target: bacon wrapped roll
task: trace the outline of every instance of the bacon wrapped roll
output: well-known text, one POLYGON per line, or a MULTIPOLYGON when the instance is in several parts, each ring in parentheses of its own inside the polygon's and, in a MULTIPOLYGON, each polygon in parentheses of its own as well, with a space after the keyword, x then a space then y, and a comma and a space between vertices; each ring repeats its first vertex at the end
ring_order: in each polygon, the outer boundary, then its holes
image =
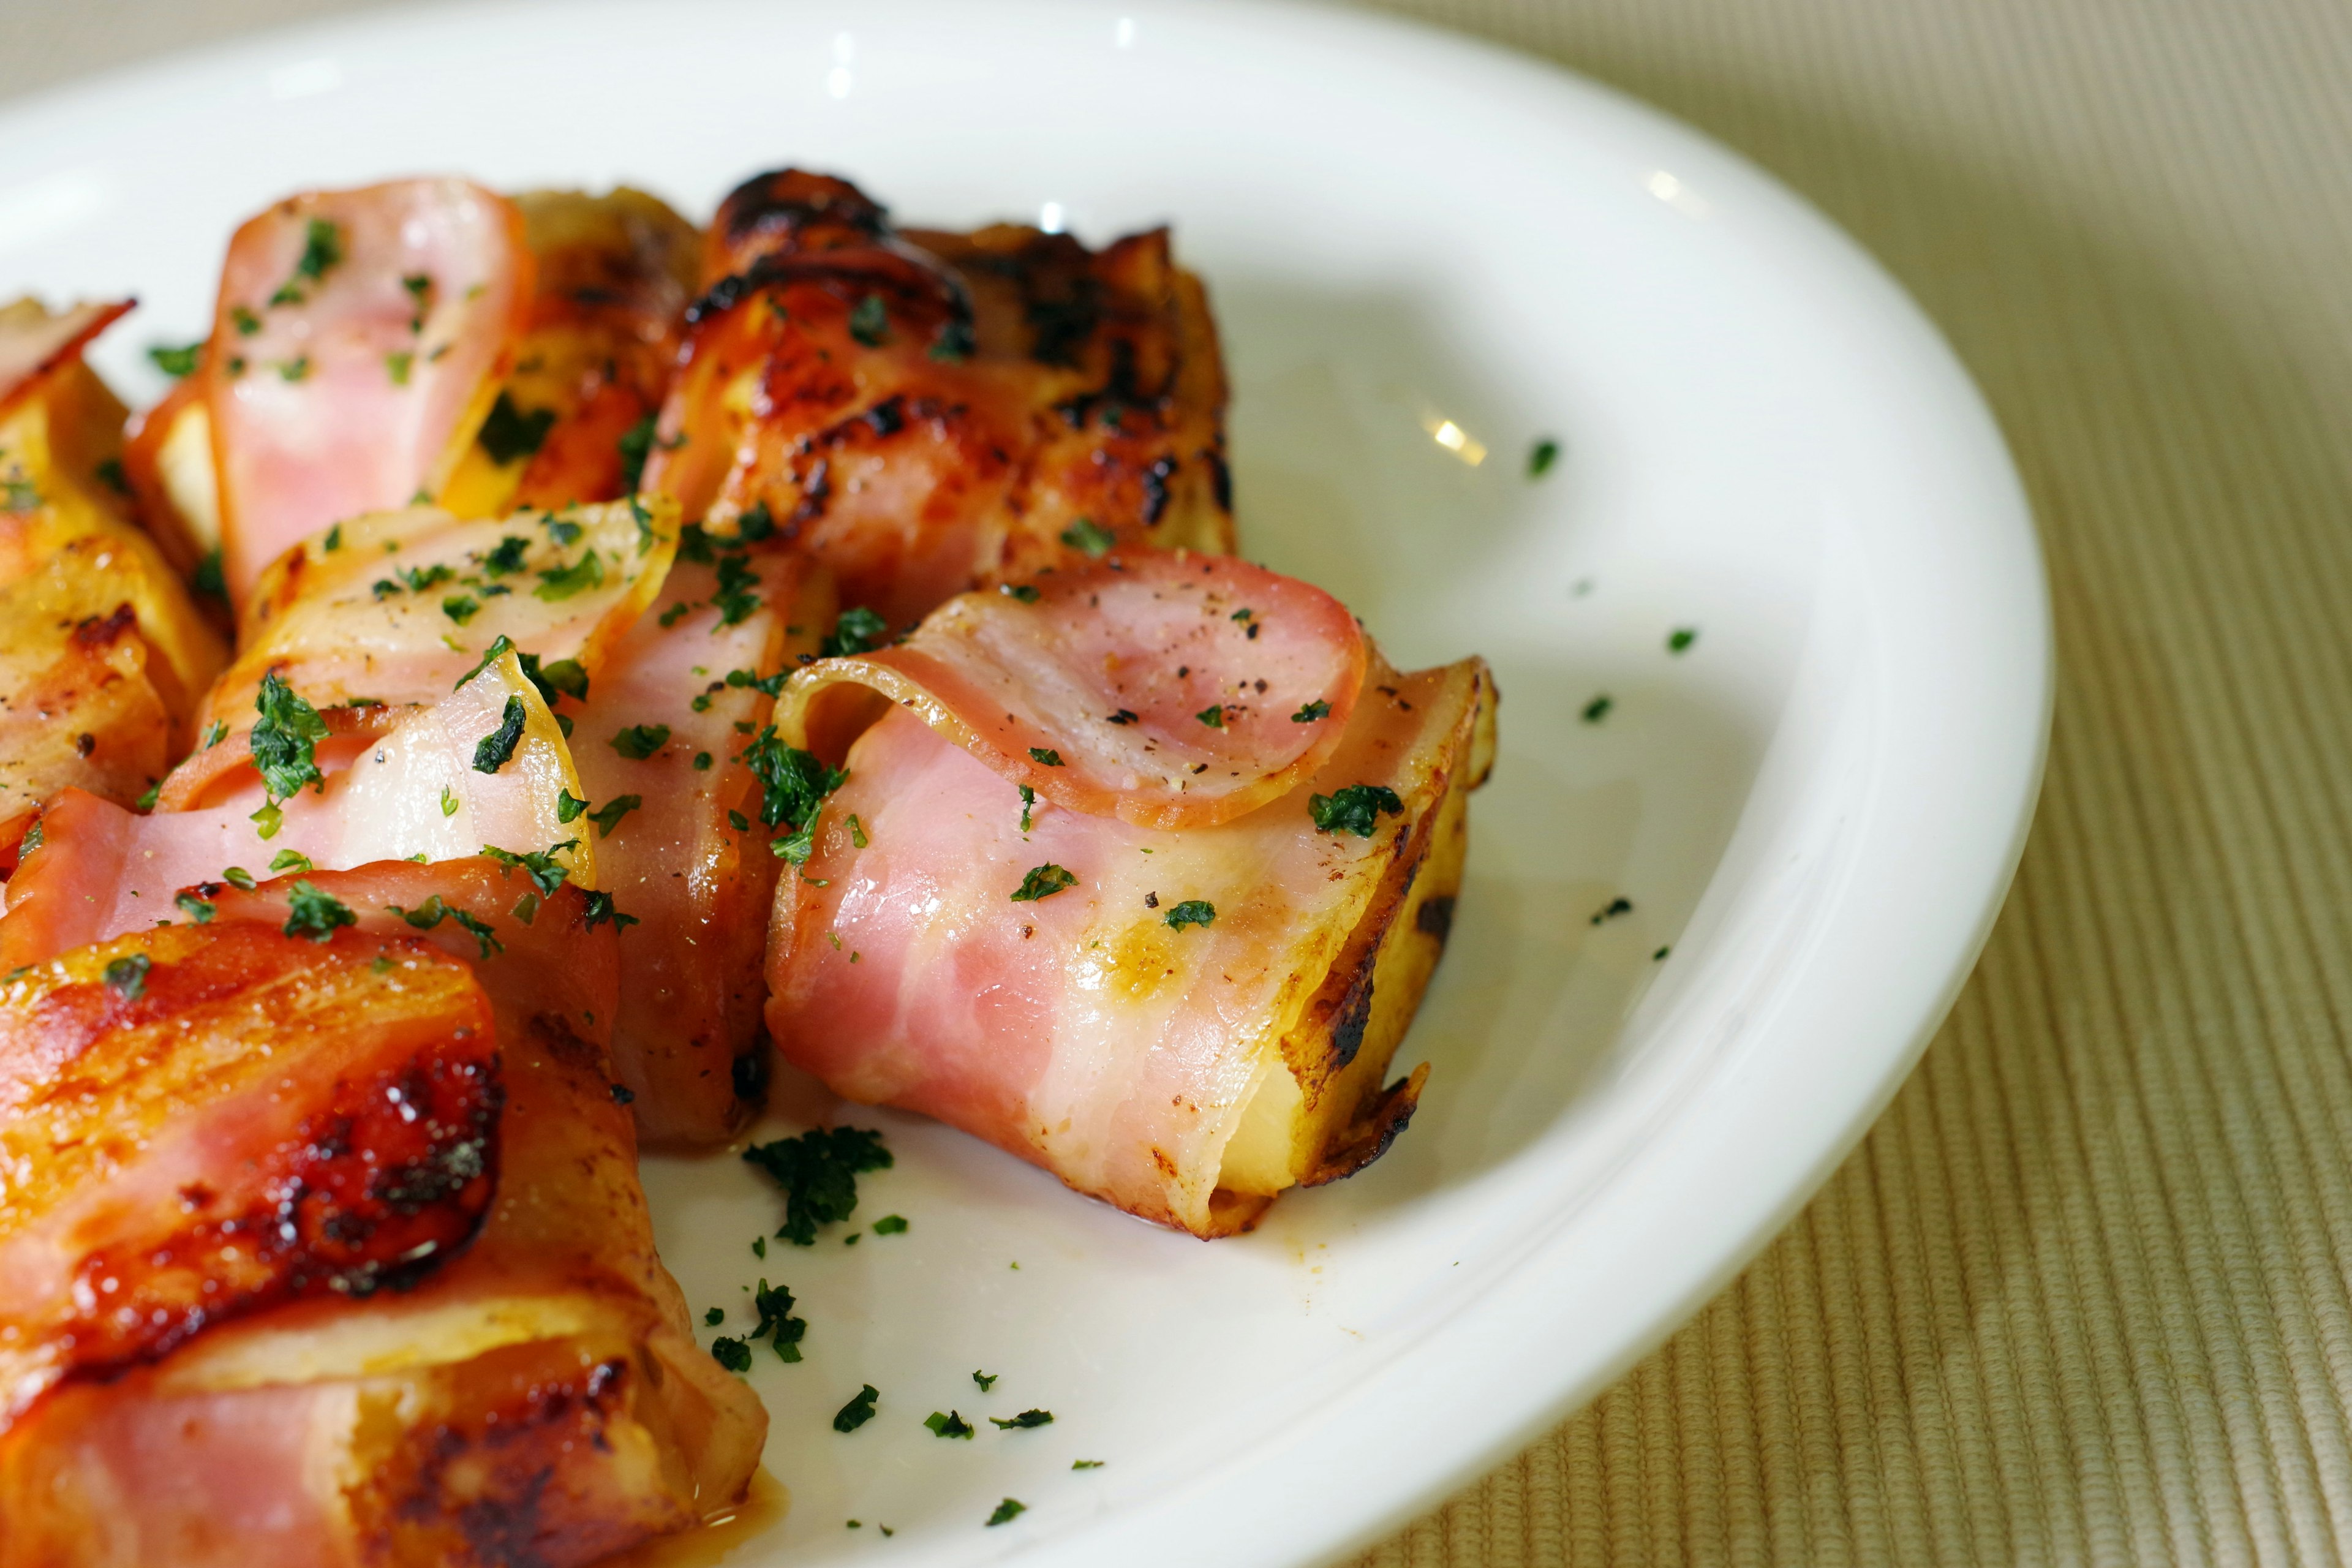
POLYGON ((851 1100, 917 1110, 977 1134, 1133 1214, 1207 1237, 1247 1227, 1281 1190, 1343 1177, 1380 1153, 1411 1114, 1423 1075, 1387 1084, 1385 1069, 1442 950, 1465 847, 1466 797, 1491 764, 1494 687, 1480 659, 1404 676, 1391 670, 1328 595, 1228 557, 1138 555, 949 603, 897 647, 812 665, 789 683, 777 714, 782 739, 810 752, 798 774, 805 864, 779 885, 770 938, 768 1025, 781 1052, 851 1100))

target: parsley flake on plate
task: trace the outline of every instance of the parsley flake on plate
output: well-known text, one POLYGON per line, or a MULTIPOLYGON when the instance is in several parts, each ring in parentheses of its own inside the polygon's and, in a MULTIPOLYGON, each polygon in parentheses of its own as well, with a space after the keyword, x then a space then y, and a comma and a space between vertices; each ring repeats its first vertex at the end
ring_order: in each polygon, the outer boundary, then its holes
POLYGON ((992 1527, 1007 1522, 1026 1510, 1027 1505, 1011 1497, 1004 1497, 987 1519, 986 1525, 992 1527))
POLYGON ((766 1173, 785 1192, 786 1217, 776 1236, 800 1246, 814 1246, 818 1227, 847 1218, 856 1206, 856 1176, 893 1166, 894 1161, 879 1131, 844 1127, 818 1130, 745 1149, 741 1159, 766 1173))
POLYGON ((1024 877, 1019 888, 1010 895, 1011 901, 1038 901, 1076 885, 1077 879, 1074 874, 1059 865, 1049 862, 1032 868, 1024 877))
POLYGON ((845 1434, 854 1431, 875 1416, 878 1392, 868 1383, 837 1411, 833 1419, 833 1427, 836 1432, 845 1434))
POLYGON ((962 1420, 959 1412, 951 1410, 946 1413, 934 1412, 922 1422, 936 1436, 945 1439, 971 1439, 977 1429, 962 1420))
POLYGON ((1033 1408, 1010 1418, 988 1417, 992 1424, 1001 1430, 1031 1429, 1052 1424, 1055 1418, 1052 1412, 1033 1408))

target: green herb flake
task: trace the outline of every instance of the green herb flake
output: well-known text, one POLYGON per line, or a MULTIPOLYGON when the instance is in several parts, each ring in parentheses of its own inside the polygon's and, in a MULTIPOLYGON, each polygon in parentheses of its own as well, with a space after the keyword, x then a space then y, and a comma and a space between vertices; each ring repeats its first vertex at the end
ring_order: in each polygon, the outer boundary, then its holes
POLYGON ((1167 910, 1163 918, 1166 925, 1172 930, 1181 930, 1189 925, 1207 926, 1213 923, 1216 913, 1213 905, 1205 900, 1191 900, 1180 902, 1167 910))
POLYGON ((672 732, 669 726, 659 724, 640 724, 625 728, 616 732, 609 743, 624 758, 637 761, 648 760, 666 745, 672 732))
POLYGON ((724 1369, 738 1373, 748 1373, 751 1365, 751 1352, 749 1345, 740 1339, 723 1336, 713 1340, 710 1349, 711 1357, 724 1369))
POLYGON ((698 772, 707 772, 712 768, 715 760, 713 754, 708 752, 697 752, 692 760, 692 767, 698 772))
POLYGON ((305 879, 297 879, 289 894, 289 916, 281 931, 289 937, 302 936, 320 944, 330 940, 335 929, 357 924, 357 915, 347 906, 305 879))
POLYGON ((1665 646, 1669 654, 1679 655, 1685 652, 1694 645, 1699 634, 1696 627, 1679 627, 1672 631, 1666 640, 1665 646))
POLYGON ((908 1223, 902 1215, 891 1215, 877 1220, 871 1227, 877 1236, 905 1234, 908 1228, 908 1223))
POLYGON ((1555 438, 1546 437, 1536 441, 1531 447, 1528 461, 1528 475, 1529 479, 1540 478, 1553 467, 1561 452, 1560 444, 1555 438))
POLYGON ((143 994, 147 976, 152 965, 152 959, 147 954, 136 953, 115 959, 107 963, 102 972, 103 983, 125 1003, 137 1001, 143 994))
POLYGON ((987 1526, 992 1527, 1008 1522, 1027 1510, 1027 1505, 1013 1498, 1004 1497, 989 1516, 986 1521, 987 1526))
POLYGON ((1050 1411, 1032 1408, 1009 1418, 988 1418, 999 1430, 1033 1429, 1052 1424, 1055 1418, 1050 1411))
POLYGON ((1360 837, 1370 837, 1377 825, 1377 814, 1399 815, 1403 805, 1394 791, 1385 786, 1358 784, 1342 788, 1332 795, 1312 795, 1308 811, 1318 831, 1352 833, 1360 837))
POLYGON ((946 1413, 934 1412, 924 1419, 923 1425, 937 1436, 945 1439, 957 1439, 971 1440, 977 1429, 962 1420, 959 1412, 951 1410, 946 1413))
POLYGON ((1035 795, 1034 787, 1024 784, 1019 786, 1019 793, 1023 805, 1020 821, 1020 831, 1024 834, 1031 830, 1035 795))
POLYGON ((314 868, 311 859, 301 852, 289 848, 278 851, 273 858, 268 868, 274 874, 290 871, 307 873, 314 868))
POLYGON ((215 916, 216 906, 194 891, 184 891, 175 895, 174 905, 198 924, 207 923, 215 916))
POLYGON ((852 337, 860 344, 869 347, 878 347, 887 339, 888 319, 886 305, 878 294, 868 293, 856 306, 849 316, 848 329, 852 337))
POLYGON ((247 735, 253 760, 262 775, 271 805, 297 794, 304 785, 315 784, 323 791, 323 778, 315 762, 315 743, 328 735, 327 727, 315 708, 294 692, 273 669, 265 672, 255 703, 259 719, 247 735))
MULTIPOLYGON (((551 897, 570 877, 569 869, 553 859, 558 853, 579 847, 580 840, 574 838, 553 843, 544 851, 516 852, 488 845, 480 847, 482 855, 509 867, 523 869, 530 879, 542 897, 551 897)), ((518 911, 518 917, 530 924, 530 919, 518 911)))
POLYGON ((256 879, 250 872, 242 867, 232 866, 226 868, 223 873, 223 880, 238 889, 251 891, 257 885, 256 879))
POLYGON ((515 646, 508 637, 501 633, 487 648, 476 665, 458 679, 452 690, 460 689, 499 658, 515 651, 515 646))
POLYGON ((786 826, 797 828, 812 821, 822 801, 847 779, 845 772, 825 765, 811 752, 784 745, 772 724, 766 726, 735 760, 744 763, 762 786, 761 821, 769 827, 786 826))
POLYGON ((414 358, 413 353, 408 351, 394 351, 384 354, 384 363, 388 376, 392 384, 398 386, 409 385, 414 358))
POLYGON ((266 802, 264 805, 249 815, 249 820, 256 824, 257 837, 265 840, 273 838, 282 826, 283 815, 281 806, 274 802, 266 802))
POLYGON ((1076 1459, 1071 1466, 1071 1470, 1077 1471, 1103 1468, 1106 1461, 1086 1459, 1076 1459))
POLYGON ((571 564, 539 571, 540 584, 532 590, 533 595, 545 603, 560 602, 602 585, 604 581, 604 570, 600 555, 592 548, 571 564))
POLYGON ((460 807, 461 802, 450 786, 446 784, 442 787, 439 802, 441 813, 446 817, 454 816, 460 807))
POLYGON ((1060 533, 1059 538, 1065 545, 1080 551, 1091 558, 1099 559, 1108 553, 1116 543, 1115 536, 1087 517, 1080 517, 1060 533))
POLYGON ((529 542, 525 537, 518 535, 504 535, 494 548, 483 555, 480 562, 482 574, 486 578, 493 579, 520 573, 524 569, 529 542))
POLYGON ((975 351, 974 335, 970 322, 952 320, 943 323, 927 350, 927 356, 935 362, 958 363, 970 359, 975 351))
MULTIPOLYGON (((642 795, 628 793, 615 797, 590 815, 588 819, 597 826, 600 838, 610 837, 626 815, 643 805, 642 795)), ((562 816, 563 805, 570 798, 567 795, 559 803, 559 817, 567 822, 570 818, 562 816)), ((583 808, 587 803, 582 802, 580 805, 583 808)))
POLYGON ((1290 716, 1293 723, 1304 723, 1317 721, 1328 717, 1331 710, 1330 703, 1324 700, 1315 700, 1303 705, 1290 716))
POLYGON ((466 626, 480 608, 479 601, 472 595, 459 595, 444 598, 440 605, 444 614, 459 626, 466 626))
POLYGON ((311 367, 311 363, 307 354, 292 360, 279 363, 277 367, 282 379, 289 383, 296 383, 306 379, 311 367))
POLYGON ((1197 721, 1208 728, 1223 731, 1225 727, 1225 710, 1222 704, 1212 706, 1194 715, 1197 721))
POLYGON ((976 1369, 971 1375, 973 1382, 983 1392, 989 1392, 1002 1374, 988 1374, 976 1369))
POLYGON ((1034 747, 1029 749, 1029 754, 1034 761, 1044 766, 1050 767, 1060 767, 1065 765, 1057 750, 1047 748, 1039 748, 1034 747))
POLYGON ((142 812, 151 812, 160 798, 162 780, 151 780, 150 784, 134 801, 133 809, 142 812))
POLYGON ((639 489, 643 469, 653 447, 656 420, 654 415, 646 414, 616 439, 616 446, 621 460, 625 491, 634 493, 639 489))
POLYGON ((1059 865, 1049 862, 1032 868, 1024 877, 1019 888, 1010 895, 1011 901, 1038 901, 1076 885, 1077 879, 1074 874, 1059 865))
POLYGON ((999 590, 1002 595, 1024 604, 1035 604, 1040 598, 1040 591, 1032 584, 1001 584, 999 590))
POLYGON ((690 612, 692 605, 683 601, 672 605, 656 617, 662 629, 668 629, 690 612))
POLYGON ((719 1307, 711 1307, 706 1310, 704 1320, 706 1326, 718 1326, 725 1321, 725 1310, 719 1307))
POLYGON ((859 850, 869 847, 869 839, 862 826, 858 816, 854 813, 848 816, 847 823, 851 835, 853 846, 859 850))
POLYGON ((196 593, 223 600, 226 598, 222 550, 215 548, 201 559, 190 580, 192 589, 196 593))
POLYGON ((148 356, 161 372, 174 378, 184 377, 194 372, 201 363, 205 342, 201 340, 181 346, 157 345, 149 347, 148 356))
POLYGON ((614 897, 609 891, 599 890, 586 893, 583 903, 583 930, 590 930, 608 921, 614 924, 616 931, 642 922, 638 918, 621 911, 615 907, 614 897))
POLYGON ((514 693, 507 698, 499 727, 478 742, 473 758, 473 769, 480 773, 495 774, 511 759, 526 729, 527 710, 520 695, 514 693))
POLYGON ((874 1417, 878 1393, 871 1384, 862 1385, 860 1392, 841 1407, 833 1419, 833 1427, 838 1433, 845 1434, 854 1431, 874 1417))
POLYGON ((745 1149, 741 1158, 764 1173, 784 1191, 787 1215, 776 1236, 802 1247, 814 1246, 818 1227, 846 1219, 856 1207, 857 1175, 891 1167, 894 1162, 878 1131, 845 1126, 818 1130, 745 1149))
POLYGON ((1602 721, 1613 707, 1613 698, 1602 693, 1594 697, 1581 710, 1581 721, 1588 724, 1597 724, 1602 721))
POLYGON ((831 633, 821 642, 821 657, 842 657, 861 654, 881 646, 889 637, 887 623, 876 612, 864 606, 854 606, 840 613, 831 633))
POLYGON ((772 1289, 762 1278, 753 1296, 753 1306, 758 1317, 757 1325, 746 1338, 755 1342, 765 1337, 780 1361, 797 1363, 803 1358, 799 1345, 807 1330, 806 1321, 792 1316, 794 1300, 790 1289, 781 1287, 772 1289))
POLYGON ((504 466, 518 462, 538 452, 557 419, 553 409, 540 409, 525 413, 517 407, 507 391, 501 390, 484 421, 476 439, 495 464, 504 466))

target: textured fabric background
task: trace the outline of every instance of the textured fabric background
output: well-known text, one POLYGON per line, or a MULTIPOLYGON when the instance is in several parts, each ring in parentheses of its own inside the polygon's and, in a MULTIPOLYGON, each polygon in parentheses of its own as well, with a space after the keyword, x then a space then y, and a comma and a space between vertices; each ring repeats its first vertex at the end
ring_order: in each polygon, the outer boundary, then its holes
MULTIPOLYGON (((1808 1211, 1731 1289, 1591 1409, 1360 1561, 1367 1568, 1506 1568, 1560 1564, 2331 1563, 2352 1558, 2352 5, 2319 0, 1417 0, 1412 12, 1516 43, 1632 90, 1738 146, 1825 208, 1891 267, 1950 336, 2002 419, 2043 525, 2058 606, 2062 675, 2053 757, 2040 819, 2009 907, 1954 1016, 1886 1117, 1808 1211)), ((269 21, 342 8, 320 0, 18 0, 0 12, 0 95, 269 21)))

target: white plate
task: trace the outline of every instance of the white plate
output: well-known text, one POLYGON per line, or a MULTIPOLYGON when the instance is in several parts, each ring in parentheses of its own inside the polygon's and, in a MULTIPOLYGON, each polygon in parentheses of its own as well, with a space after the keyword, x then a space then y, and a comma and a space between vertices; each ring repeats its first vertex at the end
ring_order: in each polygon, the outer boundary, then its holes
POLYGON ((808 1360, 752 1374, 775 1417, 768 1460, 794 1506, 742 1563, 1289 1565, 1359 1545, 1585 1401, 1725 1282, 1829 1172, 1892 1091, 1967 973, 2010 877, 2038 787, 2052 682, 2045 591, 2021 493, 1979 396, 1927 324, 1868 258, 1783 190, 1690 131, 1554 68, 1367 16, 1267 7, 942 4, 680 5, 415 12, 265 38, 76 88, 0 117, 0 286, 147 300, 98 357, 144 394, 140 345, 198 333, 231 223, 295 187, 450 168, 507 186, 638 182, 702 213, 741 174, 789 162, 850 174, 910 220, 950 225, 1039 214, 1094 241, 1164 219, 1211 285, 1231 360, 1235 486, 1247 550, 1342 595, 1404 664, 1486 654, 1504 690, 1501 765, 1474 808, 1474 848, 1451 951, 1400 1060, 1433 1064, 1419 1119, 1382 1163, 1348 1184, 1284 1199, 1256 1235, 1208 1246, 1127 1221, 991 1149, 909 1118, 877 1113, 900 1163, 867 1183, 859 1218, 903 1213, 908 1235, 749 1255, 778 1205, 737 1161, 649 1164, 665 1253, 698 1312, 767 1274, 805 1301, 808 1360), (933 1408, 1003 1416, 1035 1405, 1053 1426, 942 1443, 918 1424, 933 1408), (882 1389, 879 1418, 844 1438, 828 1419, 863 1381, 882 1389), (1544 434, 1565 443, 1558 468, 1530 483, 1526 454, 1544 434), (1002 1496, 1029 1511, 983 1529, 1002 1496))

